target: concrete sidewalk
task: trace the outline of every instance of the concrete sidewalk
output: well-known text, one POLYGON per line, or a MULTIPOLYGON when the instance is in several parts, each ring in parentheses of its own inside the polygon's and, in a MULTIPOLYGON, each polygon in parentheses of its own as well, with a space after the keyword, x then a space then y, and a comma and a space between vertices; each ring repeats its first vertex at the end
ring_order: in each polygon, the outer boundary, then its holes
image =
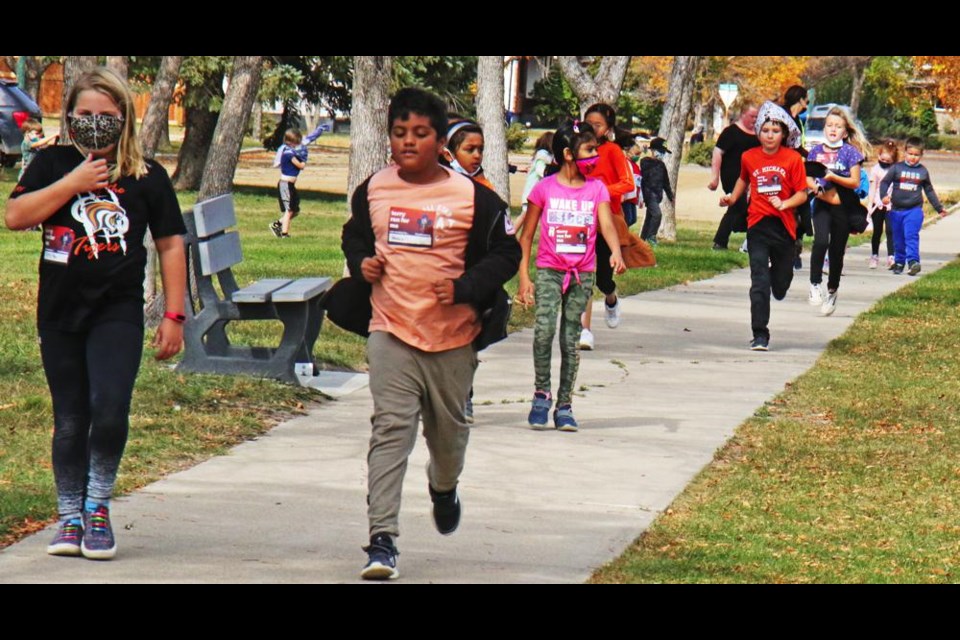
MULTIPOLYGON (((616 557, 675 497, 744 419, 815 362, 824 347, 877 299, 915 279, 865 267, 870 244, 849 250, 836 313, 827 319, 807 303, 808 271, 798 273, 786 300, 772 303, 770 353, 749 351, 749 273, 745 269, 699 282, 624 298, 622 326, 607 330, 597 308, 596 351, 584 352, 578 381, 581 391, 574 405, 582 431, 574 434, 530 431, 525 424, 533 384, 532 329, 521 332, 485 352, 476 379, 476 415, 461 491, 465 511, 459 532, 446 538, 433 531, 425 476, 426 446, 418 441, 406 480, 399 544, 401 582, 580 582, 601 564, 616 557)), ((115 561, 101 563, 44 554, 53 530, 46 530, 0 552, 0 582, 356 582, 366 555, 365 462, 372 403, 367 389, 327 403, 230 452, 113 502, 119 552, 115 561)), ((955 258, 960 247, 960 216, 953 215, 921 233, 924 275, 955 258)))

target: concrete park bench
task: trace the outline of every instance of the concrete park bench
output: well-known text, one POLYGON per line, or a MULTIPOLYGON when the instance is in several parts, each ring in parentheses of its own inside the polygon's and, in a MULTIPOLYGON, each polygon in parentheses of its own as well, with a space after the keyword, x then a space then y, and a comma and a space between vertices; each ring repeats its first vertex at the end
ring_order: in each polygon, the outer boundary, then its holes
POLYGON ((322 294, 331 287, 331 279, 326 277, 292 278, 267 278, 240 289, 231 268, 242 261, 239 232, 226 230, 237 224, 232 193, 198 203, 185 214, 188 271, 196 277, 196 289, 188 286, 184 332, 184 354, 177 371, 248 375, 273 378, 290 383, 300 383, 299 376, 318 374, 312 354, 325 312, 319 304, 322 294), (249 347, 232 345, 226 333, 227 323, 248 320, 280 320, 283 325, 283 334, 278 347, 249 347), (220 293, 213 282, 215 276, 219 284, 220 293))

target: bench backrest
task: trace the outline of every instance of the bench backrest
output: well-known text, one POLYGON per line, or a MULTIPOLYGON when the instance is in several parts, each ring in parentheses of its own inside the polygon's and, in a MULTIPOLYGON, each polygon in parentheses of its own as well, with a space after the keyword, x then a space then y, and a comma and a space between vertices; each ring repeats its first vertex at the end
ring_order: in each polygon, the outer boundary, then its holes
POLYGON ((200 270, 203 275, 210 276, 229 268, 243 260, 238 231, 225 232, 226 229, 236 225, 236 216, 232 194, 226 194, 194 204, 192 212, 196 236, 200 270))
POLYGON ((238 231, 226 232, 228 228, 236 225, 236 216, 232 194, 225 194, 195 204, 193 208, 184 213, 184 221, 188 232, 186 240, 191 271, 190 278, 197 284, 188 288, 187 305, 196 312, 207 305, 215 305, 223 299, 228 299, 239 288, 230 268, 243 260, 238 231), (212 282, 215 275, 225 298, 221 298, 212 282))

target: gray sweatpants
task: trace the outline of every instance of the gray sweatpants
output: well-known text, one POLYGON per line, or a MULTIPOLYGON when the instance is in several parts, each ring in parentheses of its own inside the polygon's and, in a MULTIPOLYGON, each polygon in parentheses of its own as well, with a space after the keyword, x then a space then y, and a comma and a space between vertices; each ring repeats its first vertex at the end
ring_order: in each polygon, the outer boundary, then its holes
POLYGON ((399 535, 398 519, 403 481, 409 456, 416 442, 418 417, 422 415, 424 436, 430 453, 430 462, 427 469, 428 481, 435 491, 446 492, 456 487, 463 466, 469 431, 464 415, 465 401, 472 385, 478 358, 471 345, 440 352, 427 352, 411 347, 387 332, 375 331, 368 338, 367 352, 374 409, 368 457, 368 517, 371 536, 381 533, 399 535))

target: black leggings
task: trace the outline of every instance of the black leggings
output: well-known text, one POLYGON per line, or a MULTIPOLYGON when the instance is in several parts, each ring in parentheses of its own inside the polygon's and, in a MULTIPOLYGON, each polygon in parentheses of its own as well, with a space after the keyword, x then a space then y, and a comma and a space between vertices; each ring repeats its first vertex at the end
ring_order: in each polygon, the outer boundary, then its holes
POLYGON ((613 270, 610 264, 611 250, 602 236, 599 233, 596 238, 596 287, 603 293, 608 296, 612 294, 616 291, 616 285, 613 279, 613 270))
POLYGON ((838 289, 843 267, 844 256, 847 242, 850 234, 850 229, 846 209, 841 205, 832 205, 817 199, 813 214, 814 238, 810 263, 810 283, 815 284, 821 284, 824 258, 828 251, 830 260, 828 282, 828 291, 834 291, 838 289))
MULTIPOLYGON (((871 241, 872 255, 879 255, 879 250, 881 236, 884 230, 884 223, 889 212, 885 209, 881 208, 877 208, 873 214, 873 218, 874 228, 871 241)), ((893 235, 888 223, 886 238, 887 252, 888 256, 894 256, 894 250, 893 235)))
POLYGON ((40 328, 40 345, 42 360, 53 402, 54 430, 52 445, 52 460, 58 495, 58 510, 62 518, 79 517, 86 497, 101 503, 111 497, 120 461, 127 441, 131 397, 141 358, 143 345, 143 328, 132 323, 112 321, 99 324, 84 332, 70 332, 40 328))

